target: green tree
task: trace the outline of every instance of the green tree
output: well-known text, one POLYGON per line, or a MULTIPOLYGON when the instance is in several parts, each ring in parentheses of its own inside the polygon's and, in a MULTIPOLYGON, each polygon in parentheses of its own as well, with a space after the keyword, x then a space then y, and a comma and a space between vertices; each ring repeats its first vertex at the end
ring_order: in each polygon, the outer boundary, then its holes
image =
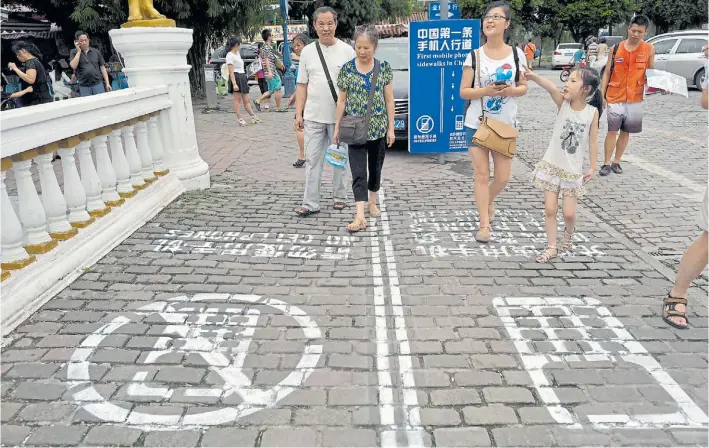
POLYGON ((292 4, 289 13, 290 17, 296 17, 307 16, 310 23, 311 31, 311 35, 315 35, 312 25, 312 15, 317 8, 323 6, 328 6, 334 9, 338 15, 338 25, 336 33, 337 37, 350 38, 353 36, 356 26, 360 25, 373 23, 380 19, 383 10, 377 0, 315 0, 311 2, 297 3, 292 4))
POLYGON ((581 42, 589 35, 597 35, 599 30, 607 25, 628 21, 637 8, 636 0, 560 0, 558 21, 566 27, 569 31, 576 42, 581 42))
POLYGON ((381 0, 382 18, 394 19, 399 18, 405 17, 409 17, 411 13, 411 3, 407 0, 381 0))
MULTIPOLYGON (((203 71, 209 39, 216 37, 222 39, 227 33, 244 34, 253 26, 254 18, 264 6, 260 0, 155 0, 155 7, 168 17, 174 19, 179 27, 189 28, 193 30, 193 45, 187 54, 188 62, 192 67, 189 75, 193 94, 203 94, 205 83, 203 71)), ((18 3, 30 7, 40 12, 53 22, 61 26, 68 42, 73 42, 73 33, 78 29, 82 29, 105 42, 109 42, 108 30, 118 28, 127 18, 127 2, 123 0, 22 0, 18 3)))
POLYGON ((698 28, 702 25, 708 23, 707 10, 707 5, 705 0, 645 0, 641 2, 641 12, 649 17, 657 29, 657 33, 662 33, 677 29, 698 28))

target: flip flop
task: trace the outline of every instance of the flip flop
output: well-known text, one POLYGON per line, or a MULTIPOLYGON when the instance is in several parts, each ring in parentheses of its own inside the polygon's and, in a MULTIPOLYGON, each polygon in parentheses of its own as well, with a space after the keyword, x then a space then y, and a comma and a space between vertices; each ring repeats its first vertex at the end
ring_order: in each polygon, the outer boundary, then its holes
POLYGON ((303 167, 306 162, 306 160, 302 159, 298 159, 293 165, 294 167, 299 168, 303 167))
POLYGON ((346 203, 342 202, 335 202, 333 206, 334 209, 337 210, 344 210, 346 207, 346 203))

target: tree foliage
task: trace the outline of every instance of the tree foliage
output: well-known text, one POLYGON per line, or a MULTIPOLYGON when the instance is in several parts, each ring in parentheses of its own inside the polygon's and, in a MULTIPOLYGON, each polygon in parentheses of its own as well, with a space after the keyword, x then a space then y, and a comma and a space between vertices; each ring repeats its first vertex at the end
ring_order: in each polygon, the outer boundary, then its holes
MULTIPOLYGON (((508 3, 512 10, 512 23, 508 35, 521 26, 525 31, 541 37, 548 37, 558 41, 565 28, 569 30, 575 40, 580 41, 588 35, 596 35, 600 29, 610 24, 622 22, 628 20, 637 7, 635 0, 510 0, 508 3)), ((463 17, 482 18, 489 1, 485 0, 460 0, 463 17)), ((665 0, 656 0, 661 3, 665 0)))
POLYGON ((336 33, 337 37, 350 38, 353 36, 356 26, 360 25, 373 23, 380 19, 384 14, 382 7, 377 0, 316 0, 312 2, 301 3, 300 2, 291 4, 291 9, 289 13, 291 17, 297 17, 306 16, 310 22, 311 30, 311 35, 315 35, 312 26, 312 16, 315 10, 322 6, 328 6, 334 9, 338 14, 338 25, 336 33))
MULTIPOLYGON (((228 34, 247 34, 253 31, 263 7, 262 0, 155 0, 155 6, 162 13, 176 21, 179 27, 189 28, 193 30, 193 44, 188 54, 188 61, 192 68, 190 78, 193 93, 204 93, 204 67, 208 42, 215 38, 221 40, 228 34)), ((62 27, 66 42, 73 42, 73 33, 79 28, 108 43, 108 30, 116 28, 127 19, 127 0, 19 0, 19 4, 30 7, 45 15, 48 19, 62 27)))
POLYGON ((679 29, 698 28, 709 21, 707 14, 707 5, 706 0, 643 0, 641 3, 641 12, 649 17, 656 27, 659 34, 672 30, 679 29))

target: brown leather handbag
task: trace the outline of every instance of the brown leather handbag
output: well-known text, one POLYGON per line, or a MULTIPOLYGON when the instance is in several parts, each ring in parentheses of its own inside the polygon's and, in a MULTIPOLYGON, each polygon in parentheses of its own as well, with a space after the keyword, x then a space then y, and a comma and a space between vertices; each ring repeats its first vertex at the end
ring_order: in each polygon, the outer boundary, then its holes
MULTIPOLYGON (((480 115, 481 124, 473 137, 473 143, 477 146, 483 147, 509 158, 513 158, 516 152, 516 140, 519 135, 518 131, 515 127, 496 119, 484 116, 484 110, 483 97, 480 98, 481 106, 481 117, 480 115)), ((476 70, 478 81, 478 86, 482 87, 480 80, 480 70, 476 70)), ((477 60, 480 60, 478 51, 477 60)))

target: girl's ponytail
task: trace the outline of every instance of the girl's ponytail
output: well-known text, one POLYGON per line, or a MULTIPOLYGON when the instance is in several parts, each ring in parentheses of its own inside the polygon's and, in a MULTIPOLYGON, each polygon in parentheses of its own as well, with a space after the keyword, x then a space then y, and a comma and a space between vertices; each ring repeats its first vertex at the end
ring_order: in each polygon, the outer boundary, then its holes
POLYGON ((598 119, 600 125, 600 119, 603 112, 603 107, 601 89, 597 87, 589 97, 587 101, 591 106, 596 107, 599 113, 598 119))
POLYGON ((598 71, 589 67, 579 68, 578 71, 583 83, 584 88, 589 88, 589 92, 587 98, 587 103, 597 108, 599 115, 599 123, 600 125, 600 120, 603 110, 603 105, 600 84, 601 80, 598 71))

